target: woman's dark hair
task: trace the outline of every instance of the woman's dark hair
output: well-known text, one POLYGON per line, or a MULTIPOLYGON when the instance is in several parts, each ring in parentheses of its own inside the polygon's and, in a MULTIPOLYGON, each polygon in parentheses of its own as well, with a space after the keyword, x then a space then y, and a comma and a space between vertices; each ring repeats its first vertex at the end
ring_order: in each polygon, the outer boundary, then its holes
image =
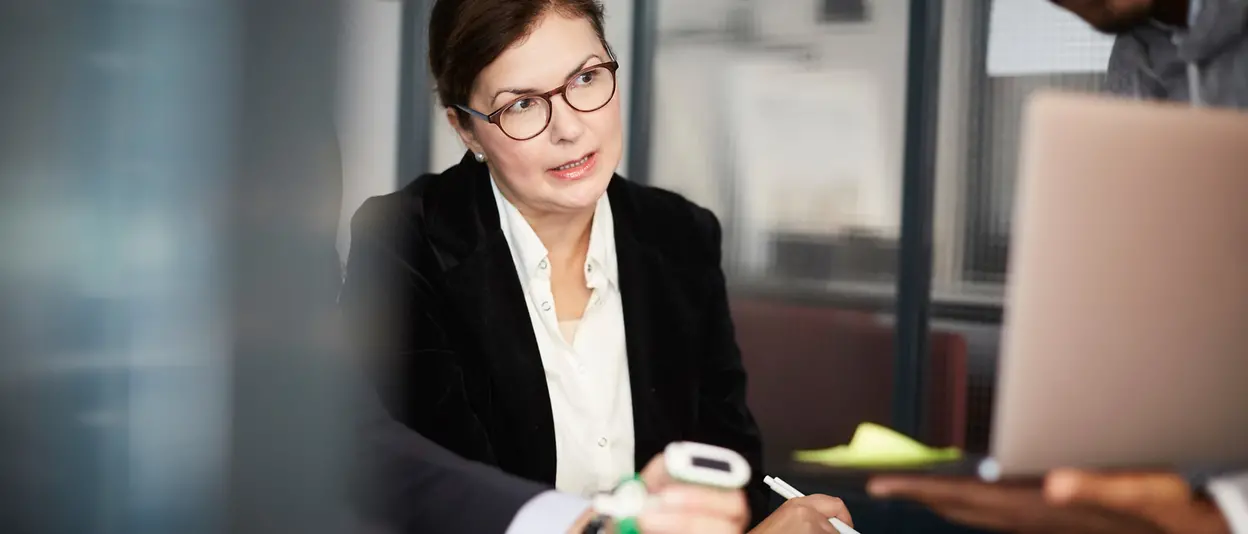
MULTIPOLYGON (((543 15, 551 11, 571 18, 583 18, 588 20, 601 41, 606 46, 602 5, 596 0, 437 0, 432 10, 429 28, 429 62, 439 98, 443 106, 466 105, 473 85, 480 72, 514 44, 528 36, 543 15)), ((465 111, 457 110, 460 123, 467 126, 469 117, 465 111)), ((479 110, 487 113, 494 110, 479 110)))

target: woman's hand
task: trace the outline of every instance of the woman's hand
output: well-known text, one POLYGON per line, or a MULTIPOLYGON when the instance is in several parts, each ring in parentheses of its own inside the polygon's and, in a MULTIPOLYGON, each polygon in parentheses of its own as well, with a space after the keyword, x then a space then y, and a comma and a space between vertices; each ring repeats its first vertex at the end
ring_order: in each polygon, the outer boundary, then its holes
MULTIPOLYGON (((741 490, 729 491, 713 488, 684 484, 672 479, 666 471, 663 454, 658 454, 643 470, 640 475, 651 495, 651 501, 637 518, 637 525, 644 534, 742 534, 749 520, 749 513, 744 494, 741 490)), ((580 534, 595 514, 592 510, 587 510, 569 530, 569 534, 580 534)))
POLYGON ((824 495, 815 494, 788 500, 765 520, 749 533, 752 534, 837 534, 836 530, 829 522, 829 518, 836 517, 852 527, 852 518, 841 499, 824 495))
POLYGON ((663 454, 659 454, 641 471, 641 477, 654 498, 654 504, 648 507, 638 518, 638 525, 644 534, 684 534, 688 533, 729 534, 740 534, 749 523, 749 513, 744 493, 739 490, 733 491, 683 484, 673 480, 666 471, 663 454))

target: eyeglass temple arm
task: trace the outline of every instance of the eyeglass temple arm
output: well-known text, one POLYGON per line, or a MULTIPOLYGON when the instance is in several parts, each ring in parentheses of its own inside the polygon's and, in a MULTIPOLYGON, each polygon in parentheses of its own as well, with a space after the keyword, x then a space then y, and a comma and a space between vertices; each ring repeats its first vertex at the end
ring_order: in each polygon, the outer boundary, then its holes
POLYGON ((475 110, 463 105, 455 104, 455 107, 461 110, 466 112, 472 116, 481 120, 488 122, 490 122, 489 116, 485 114, 475 110))

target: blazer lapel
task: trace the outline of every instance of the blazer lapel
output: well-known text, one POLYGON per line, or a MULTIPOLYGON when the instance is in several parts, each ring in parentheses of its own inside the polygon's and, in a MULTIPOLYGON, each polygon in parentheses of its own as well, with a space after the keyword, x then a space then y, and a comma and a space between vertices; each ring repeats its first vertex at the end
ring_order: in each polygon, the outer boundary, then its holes
POLYGON ((671 378, 684 373, 674 366, 676 359, 667 354, 662 343, 665 333, 657 329, 671 314, 662 296, 667 289, 661 256, 636 238, 643 230, 636 210, 621 179, 616 177, 608 190, 614 215, 620 288, 626 335, 626 344, 632 396, 635 445, 635 466, 640 469, 670 442, 680 438, 677 428, 669 414, 673 395, 671 378))
POLYGON ((463 365, 482 371, 481 375, 491 377, 487 388, 478 394, 486 399, 484 413, 478 414, 489 429, 499 466, 513 474, 554 485, 556 472, 556 453, 553 420, 542 360, 532 328, 522 289, 506 238, 502 234, 486 167, 465 156, 446 196, 468 195, 472 200, 448 198, 434 206, 429 216, 430 235, 447 244, 448 257, 443 260, 450 307, 469 325, 468 339, 478 342, 484 351, 482 361, 466 361, 463 365), (438 210, 439 206, 454 207, 455 211, 448 209, 438 210), (473 210, 462 210, 465 205, 473 205, 473 210))

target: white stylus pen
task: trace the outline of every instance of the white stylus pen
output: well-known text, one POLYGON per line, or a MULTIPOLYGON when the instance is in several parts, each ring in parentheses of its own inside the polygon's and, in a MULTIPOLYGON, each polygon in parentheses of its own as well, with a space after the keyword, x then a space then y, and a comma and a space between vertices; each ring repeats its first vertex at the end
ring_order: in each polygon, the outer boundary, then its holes
MULTIPOLYGON (((786 499, 792 499, 802 497, 805 495, 777 477, 765 476, 763 482, 775 492, 786 499)), ((862 534, 857 531, 839 519, 834 517, 828 519, 829 523, 841 534, 862 534)))

